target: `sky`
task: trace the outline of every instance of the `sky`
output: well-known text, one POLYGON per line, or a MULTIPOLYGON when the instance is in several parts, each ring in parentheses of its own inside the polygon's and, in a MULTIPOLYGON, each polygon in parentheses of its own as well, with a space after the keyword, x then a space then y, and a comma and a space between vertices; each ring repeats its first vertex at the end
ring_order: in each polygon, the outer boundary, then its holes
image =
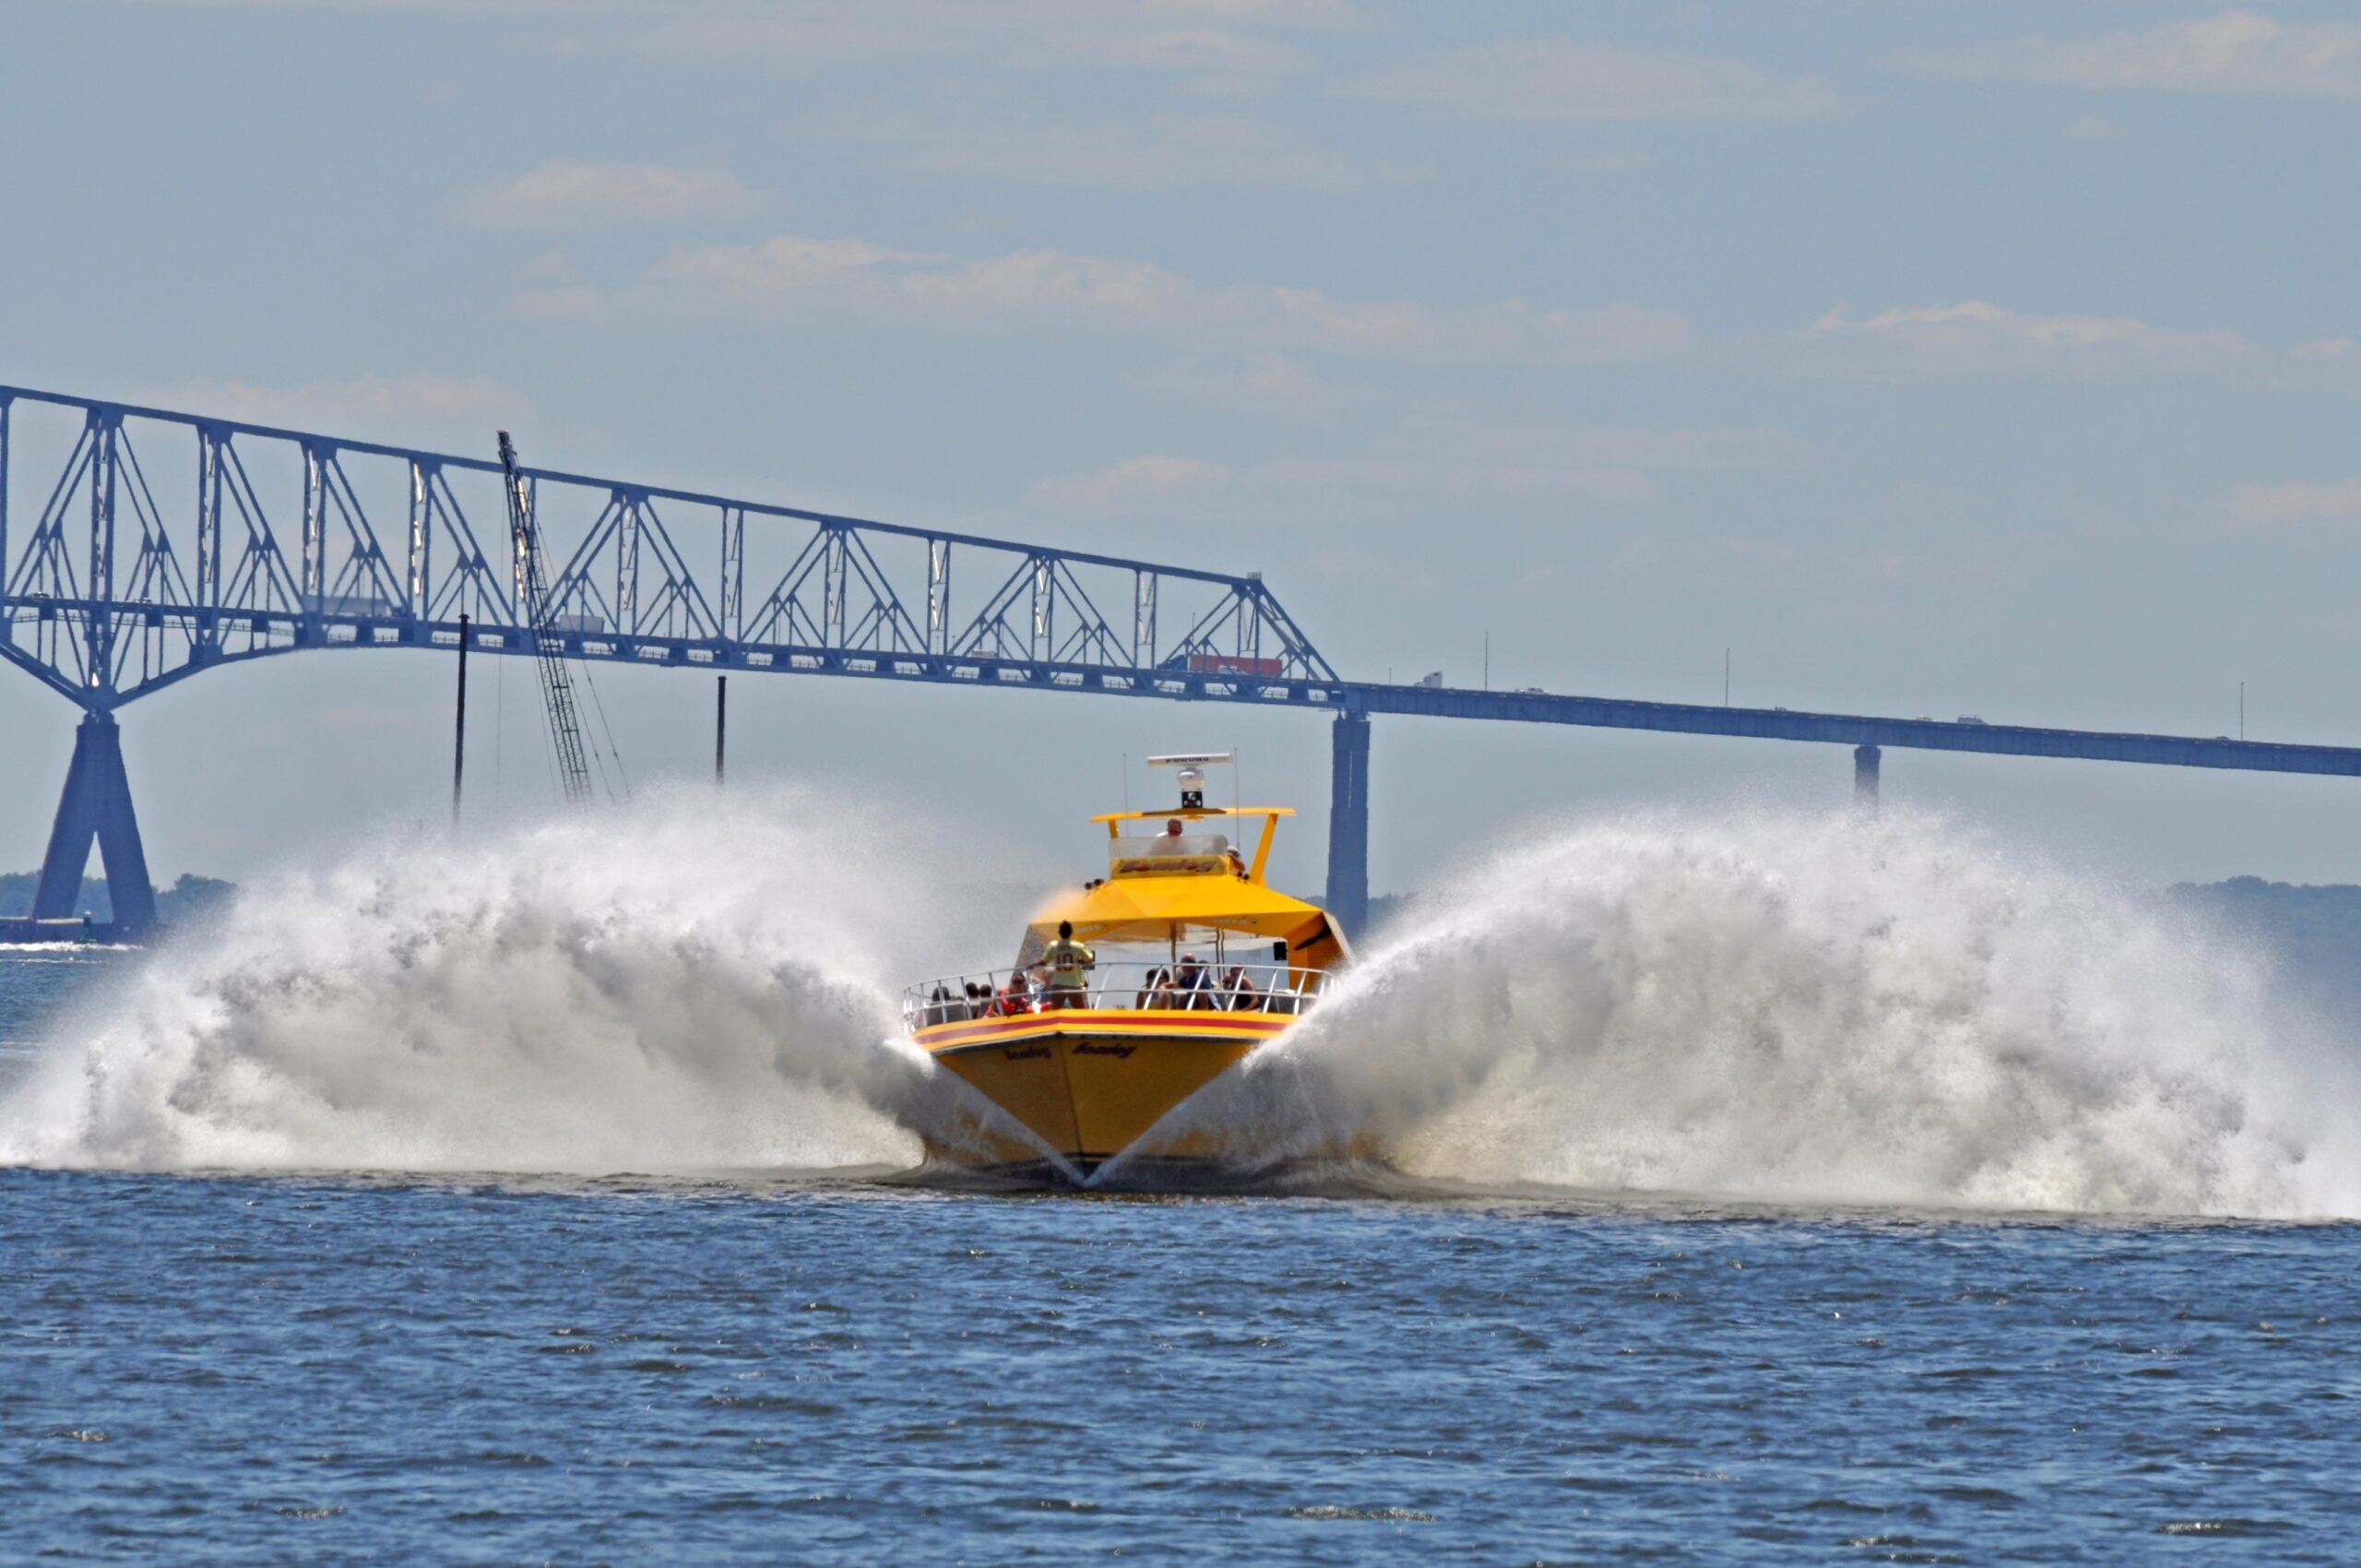
MULTIPOLYGON (((502 424, 539 464, 1264 576, 1318 647, 1347 676, 1480 678, 1555 691, 1706 703, 1747 705, 2213 735, 2267 740, 2361 743, 2361 222, 2347 189, 2361 145, 2361 18, 2326 3, 2229 9, 2153 3, 1386 4, 1380 0, 0 0, 0 381, 483 455, 502 424)), ((732 777, 815 778, 904 802, 1052 858, 1084 853, 1079 818, 1148 789, 1148 751, 1238 746, 1245 791, 1304 808, 1275 864, 1298 886, 1321 882, 1329 742, 1321 719, 1124 701, 746 676, 731 691, 732 777)), ((274 659, 192 680, 125 710, 125 745, 154 869, 233 876, 446 809, 448 659, 391 651, 274 659)), ((1372 881, 1381 891, 1430 883, 1467 852, 1570 812, 1847 799, 1845 748, 1388 719, 1374 731, 1372 881)), ((2138 879, 2361 880, 2361 797, 2341 781, 1888 751, 1886 800, 1948 811, 2138 879)), ((71 744, 73 710, 20 674, 0 681, 0 868, 37 864, 71 744)), ((709 692, 692 675, 619 670, 599 677, 620 752, 643 782, 710 766, 709 692)), ((481 672, 470 750, 488 812, 550 809, 528 671, 481 672)))

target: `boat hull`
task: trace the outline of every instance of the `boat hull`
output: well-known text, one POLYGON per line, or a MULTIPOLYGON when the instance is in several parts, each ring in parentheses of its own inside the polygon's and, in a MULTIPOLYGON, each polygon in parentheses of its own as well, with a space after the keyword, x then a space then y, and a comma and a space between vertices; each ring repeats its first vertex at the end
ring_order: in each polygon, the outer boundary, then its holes
POLYGON ((1202 1158, 1205 1140, 1184 1134, 1159 1138, 1152 1150, 1143 1141, 1167 1113, 1296 1021, 1290 1016, 1250 1013, 1076 1010, 932 1025, 913 1036, 942 1067, 960 1076, 1038 1141, 988 1134, 983 1149, 929 1148, 930 1158, 949 1162, 1087 1178, 1118 1155, 1151 1156, 1160 1163, 1202 1158))

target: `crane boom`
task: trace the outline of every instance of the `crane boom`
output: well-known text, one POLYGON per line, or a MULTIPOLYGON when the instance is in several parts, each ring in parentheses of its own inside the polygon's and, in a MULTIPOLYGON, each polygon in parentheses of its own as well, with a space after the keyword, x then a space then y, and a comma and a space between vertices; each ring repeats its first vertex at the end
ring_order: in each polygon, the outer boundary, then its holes
POLYGON ((569 675, 541 563, 540 541, 528 491, 509 434, 504 430, 497 435, 513 538, 527 615, 535 645, 536 663, 564 796, 569 804, 585 804, 592 799, 592 785, 569 675))

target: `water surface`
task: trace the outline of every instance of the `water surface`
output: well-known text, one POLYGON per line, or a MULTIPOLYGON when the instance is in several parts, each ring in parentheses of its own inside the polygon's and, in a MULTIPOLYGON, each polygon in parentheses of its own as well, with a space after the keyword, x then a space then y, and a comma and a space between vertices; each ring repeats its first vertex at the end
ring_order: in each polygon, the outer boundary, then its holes
MULTIPOLYGON (((1171 1197, 1012 1195, 778 1173, 696 1180, 16 1170, 0 1180, 0 1557, 199 1563, 1245 1561, 2348 1562, 2361 1365, 2355 1227, 1784 1210, 1548 1193, 1171 1197)), ((18 1039, 77 981, 0 960, 18 1039)))

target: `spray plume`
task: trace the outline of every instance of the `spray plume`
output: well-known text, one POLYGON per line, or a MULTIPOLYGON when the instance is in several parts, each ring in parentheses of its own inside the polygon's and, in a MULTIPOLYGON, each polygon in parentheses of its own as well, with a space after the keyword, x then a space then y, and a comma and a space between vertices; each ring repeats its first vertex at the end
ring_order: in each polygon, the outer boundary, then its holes
MULTIPOLYGON (((1302 1026, 1174 1112, 1169 1129, 1207 1133, 1244 1177, 1351 1146, 1412 1176, 1480 1186, 1664 1191, 1768 1202, 2290 1217, 2361 1216, 2360 1141, 2345 1070, 2276 1006, 2267 967, 2157 906, 1934 817, 1729 812, 1596 820, 1527 837, 1432 897, 1302 1026)), ((75 1019, 0 1116, 0 1161, 101 1167, 608 1172, 910 1165, 925 1134, 958 1144, 990 1111, 898 1037, 890 989, 1004 948, 1025 899, 946 888, 941 867, 984 885, 975 843, 811 791, 684 793, 469 841, 393 837, 250 888, 211 931, 188 933, 75 1019)))
POLYGON ((326 866, 289 870, 246 889, 210 930, 186 933, 79 1017, 0 1117, 0 1160, 105 1167, 604 1172, 913 1163, 919 1128, 955 1139, 976 1107, 899 1035, 876 957, 943 909, 943 892, 917 875, 931 857, 901 820, 799 791, 682 791, 620 811, 570 816, 477 839, 390 836, 326 866))
POLYGON ((2361 1216, 2349 1072, 2274 998, 2268 966, 2160 906, 1928 815, 1849 816, 1737 811, 1697 818, 1649 813, 1536 837, 1430 900, 1303 1027, 1176 1111, 1172 1128, 1208 1131, 1240 1170, 1344 1146, 1375 1151, 1402 1172, 1469 1183, 1675 1192, 1770 1202, 2292 1217, 2361 1216))

